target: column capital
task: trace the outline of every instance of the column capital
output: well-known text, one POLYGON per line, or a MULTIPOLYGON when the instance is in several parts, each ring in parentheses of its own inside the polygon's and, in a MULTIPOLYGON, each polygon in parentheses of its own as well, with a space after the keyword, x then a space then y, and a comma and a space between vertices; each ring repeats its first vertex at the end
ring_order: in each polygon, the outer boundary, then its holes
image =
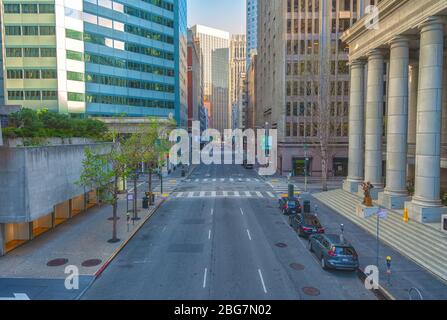
POLYGON ((353 60, 349 62, 349 66, 352 68, 363 68, 365 66, 366 62, 366 60, 364 59, 355 59, 357 60, 353 60))
POLYGON ((400 47, 409 47, 410 41, 410 40, 408 37, 399 35, 399 36, 394 37, 390 40, 389 45, 390 43, 391 48, 400 47))
POLYGON ((367 55, 368 60, 377 59, 384 59, 384 54, 383 50, 379 49, 373 49, 368 52, 367 51, 366 57, 367 55))
POLYGON ((429 17, 419 25, 419 30, 420 28, 421 32, 429 31, 435 29, 443 29, 446 22, 445 18, 438 16, 433 16, 429 17))

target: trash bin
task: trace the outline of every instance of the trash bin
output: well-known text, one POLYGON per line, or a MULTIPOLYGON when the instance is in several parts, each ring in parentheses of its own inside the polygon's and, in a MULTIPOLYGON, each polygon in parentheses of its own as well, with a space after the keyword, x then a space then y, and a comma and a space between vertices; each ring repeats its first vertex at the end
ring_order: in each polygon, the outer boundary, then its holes
POLYGON ((304 201, 304 213, 311 213, 311 204, 309 200, 305 200, 307 201, 304 201))
POLYGON ((149 209, 149 199, 148 197, 144 197, 143 200, 142 205, 143 209, 149 209))

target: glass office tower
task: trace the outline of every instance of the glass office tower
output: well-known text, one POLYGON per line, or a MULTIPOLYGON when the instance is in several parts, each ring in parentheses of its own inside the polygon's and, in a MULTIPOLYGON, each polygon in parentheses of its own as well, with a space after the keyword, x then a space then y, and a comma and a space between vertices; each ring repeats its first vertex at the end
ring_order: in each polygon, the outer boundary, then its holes
POLYGON ((35 109, 47 108, 58 112, 103 117, 122 115, 129 117, 175 117, 179 125, 186 120, 186 90, 182 77, 186 78, 186 0, 117 0, 76 0, 32 1, 2 0, 2 27, 4 36, 2 48, 5 59, 3 68, 5 77, 4 86, 6 104, 19 105, 35 109))

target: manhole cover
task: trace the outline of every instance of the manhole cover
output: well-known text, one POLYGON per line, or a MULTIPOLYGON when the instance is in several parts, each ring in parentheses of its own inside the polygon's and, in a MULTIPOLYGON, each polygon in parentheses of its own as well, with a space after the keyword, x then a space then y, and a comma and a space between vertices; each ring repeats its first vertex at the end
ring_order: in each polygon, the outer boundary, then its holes
POLYGON ((102 262, 102 260, 98 259, 89 259, 91 260, 87 260, 82 263, 82 266, 85 267, 94 267, 100 265, 102 262))
POLYGON ((293 263, 289 265, 291 266, 290 267, 295 270, 300 271, 302 271, 306 268, 302 265, 297 263, 293 263))
POLYGON ((50 260, 52 261, 47 262, 47 266, 50 267, 57 267, 62 266, 68 263, 69 260, 64 258, 57 258, 59 259, 50 260))
POLYGON ((303 293, 310 296, 318 296, 320 295, 320 291, 316 288, 312 287, 305 287, 303 288, 302 289, 303 293))
POLYGON ((287 244, 283 243, 277 243, 276 246, 280 248, 286 248, 287 246, 287 244))

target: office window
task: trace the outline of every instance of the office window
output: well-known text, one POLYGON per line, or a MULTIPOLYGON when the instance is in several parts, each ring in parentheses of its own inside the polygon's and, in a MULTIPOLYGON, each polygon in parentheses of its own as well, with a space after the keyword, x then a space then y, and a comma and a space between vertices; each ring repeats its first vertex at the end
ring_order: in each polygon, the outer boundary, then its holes
POLYGON ((41 92, 39 91, 31 90, 29 91, 25 91, 25 100, 40 100, 41 98, 41 92))
POLYGON ((22 48, 6 48, 6 57, 22 57, 22 48))
POLYGON ((44 14, 51 14, 55 13, 55 8, 53 4, 39 4, 39 13, 44 14))
POLYGON ((55 35, 56 31, 55 32, 55 27, 53 26, 40 26, 40 35, 55 35))
POLYGON ((66 53, 67 60, 68 59, 80 61, 83 61, 83 53, 69 50, 67 50, 66 53))
POLYGON ((22 34, 20 26, 5 26, 5 34, 9 36, 20 36, 22 34))
POLYGON ((42 100, 57 100, 57 91, 42 91, 42 100))
POLYGON ((4 13, 9 14, 20 14, 20 4, 4 4, 4 13))
POLYGON ((84 81, 84 74, 82 73, 70 71, 68 71, 67 74, 67 78, 68 80, 77 81, 84 81))
POLYGON ((7 72, 7 78, 10 79, 23 79, 23 70, 19 69, 8 69, 7 72))
POLYGON ((22 100, 24 99, 24 95, 23 91, 8 91, 8 99, 11 100, 22 100))
POLYGON ((36 4, 23 4, 22 3, 21 8, 22 13, 27 14, 37 14, 38 12, 38 5, 36 4))
POLYGON ((22 29, 22 34, 25 36, 35 36, 39 35, 39 30, 38 26, 23 26, 22 29))
POLYGON ((41 57, 56 57, 56 49, 54 48, 42 48, 40 49, 41 53, 41 57))
POLYGON ((41 71, 42 79, 56 79, 57 77, 57 71, 54 69, 42 69, 41 71))
POLYGON ((80 93, 68 92, 68 101, 73 101, 84 102, 85 100, 85 95, 82 93, 80 93))
POLYGON ((39 48, 24 48, 24 57, 39 57, 39 48))
POLYGON ((66 29, 66 37, 69 38, 82 41, 83 40, 83 36, 82 32, 77 31, 69 29, 66 29))
POLYGON ((25 79, 40 79, 40 70, 25 70, 25 79))

